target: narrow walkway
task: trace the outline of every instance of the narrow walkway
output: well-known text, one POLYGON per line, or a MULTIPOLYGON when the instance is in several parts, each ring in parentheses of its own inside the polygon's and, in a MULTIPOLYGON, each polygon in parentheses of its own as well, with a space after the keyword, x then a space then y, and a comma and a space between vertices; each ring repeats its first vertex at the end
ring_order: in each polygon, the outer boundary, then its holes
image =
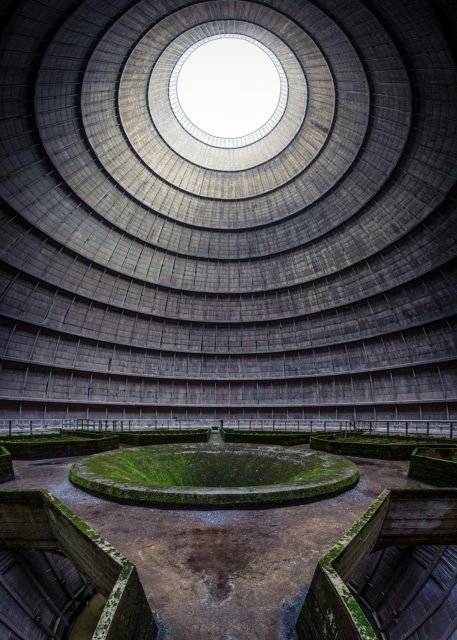
POLYGON ((219 428, 218 430, 212 430, 210 440, 209 438, 209 443, 212 444, 219 444, 223 443, 223 440, 220 433, 220 432, 219 428))

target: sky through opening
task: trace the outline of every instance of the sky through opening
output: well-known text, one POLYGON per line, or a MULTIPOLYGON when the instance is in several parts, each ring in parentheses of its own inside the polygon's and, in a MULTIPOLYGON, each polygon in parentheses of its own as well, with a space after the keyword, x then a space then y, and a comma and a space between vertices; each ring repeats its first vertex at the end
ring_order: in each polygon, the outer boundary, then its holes
POLYGON ((195 49, 184 63, 180 71, 177 82, 177 95, 183 112, 192 123, 203 131, 215 137, 228 138, 236 138, 248 135, 265 125, 276 110, 280 96, 281 86, 280 77, 274 63, 267 53, 250 41, 232 36, 218 38, 205 43, 195 49))

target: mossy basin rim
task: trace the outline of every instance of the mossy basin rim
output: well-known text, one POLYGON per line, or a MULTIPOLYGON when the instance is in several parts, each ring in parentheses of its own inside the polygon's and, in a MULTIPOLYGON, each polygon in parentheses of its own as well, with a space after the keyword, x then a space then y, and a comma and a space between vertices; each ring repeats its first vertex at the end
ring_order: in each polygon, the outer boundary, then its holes
POLYGON ((358 480, 359 474, 356 466, 345 458, 299 448, 293 449, 274 446, 261 446, 245 444, 219 445, 221 444, 181 444, 134 447, 88 457, 74 464, 70 471, 70 480, 79 487, 105 498, 128 503, 177 506, 210 505, 216 506, 270 504, 320 499, 350 489, 358 480))

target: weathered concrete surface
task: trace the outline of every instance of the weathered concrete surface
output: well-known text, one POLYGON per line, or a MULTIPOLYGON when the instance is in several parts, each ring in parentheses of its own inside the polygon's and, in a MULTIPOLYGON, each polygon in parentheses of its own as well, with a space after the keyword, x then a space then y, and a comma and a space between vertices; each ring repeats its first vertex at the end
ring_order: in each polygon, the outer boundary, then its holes
POLYGON ((364 512, 376 496, 386 487, 419 486, 418 482, 408 479, 408 463, 401 461, 379 461, 354 458, 362 473, 361 481, 353 490, 334 498, 310 504, 264 510, 226 511, 177 511, 118 505, 91 496, 71 485, 67 478, 69 468, 77 458, 55 460, 15 462, 16 480, 3 484, 2 488, 46 487, 135 563, 150 603, 162 625, 162 638, 168 640, 283 640, 293 637, 293 626, 318 560, 364 512))

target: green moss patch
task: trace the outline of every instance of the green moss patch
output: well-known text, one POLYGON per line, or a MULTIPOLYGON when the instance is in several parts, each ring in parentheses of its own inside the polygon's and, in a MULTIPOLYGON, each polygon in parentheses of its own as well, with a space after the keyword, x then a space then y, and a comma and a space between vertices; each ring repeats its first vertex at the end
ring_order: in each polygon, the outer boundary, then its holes
POLYGON ((297 621, 296 629, 298 638, 319 638, 331 640, 338 638, 356 640, 376 640, 377 636, 369 621, 346 583, 355 566, 371 551, 381 527, 388 507, 389 491, 385 490, 377 499, 369 509, 318 563, 310 586, 297 621))
POLYGON ((417 446, 423 445, 456 446, 456 441, 433 438, 426 438, 374 435, 349 433, 327 434, 313 435, 310 439, 310 445, 312 449, 319 450, 334 454, 384 459, 408 459, 417 446))
POLYGON ((318 499, 339 493, 353 486, 358 480, 359 474, 355 465, 341 458, 302 450, 288 450, 274 446, 181 444, 133 448, 97 455, 74 464, 70 471, 70 480, 79 487, 106 498, 128 503, 171 506, 233 506, 264 505, 318 499))
POLYGON ((9 481, 14 479, 14 473, 11 453, 4 447, 0 445, 0 483, 9 481))
POLYGON ((409 473, 410 477, 433 485, 447 487, 457 487, 457 448, 422 447, 414 450, 411 456, 410 462, 409 473))
POLYGON ((207 442, 211 435, 211 428, 206 429, 178 430, 171 429, 167 430, 132 431, 120 432, 117 433, 120 443, 133 446, 137 446, 161 444, 186 443, 189 442, 207 442))
POLYGON ((304 444, 308 444, 312 433, 310 432, 292 432, 267 430, 257 431, 253 431, 221 428, 220 433, 225 443, 226 442, 264 444, 270 444, 284 446, 291 446, 304 444))
POLYGON ((23 458, 27 459, 63 457, 67 456, 86 455, 110 450, 119 447, 119 440, 117 436, 112 434, 90 434, 78 432, 62 432, 61 434, 43 435, 20 435, 0 438, 0 445, 6 446, 13 458, 23 458))

